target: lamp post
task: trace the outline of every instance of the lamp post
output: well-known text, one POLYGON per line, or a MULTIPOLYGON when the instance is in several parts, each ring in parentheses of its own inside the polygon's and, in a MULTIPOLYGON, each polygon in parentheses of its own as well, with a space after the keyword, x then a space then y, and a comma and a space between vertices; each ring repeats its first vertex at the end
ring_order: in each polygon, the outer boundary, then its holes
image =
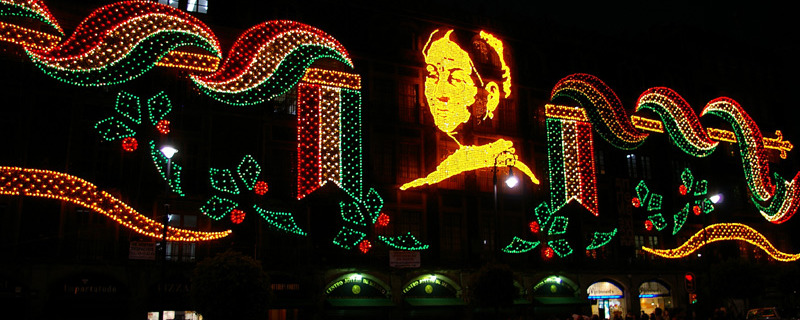
MULTIPOLYGON (((161 250, 162 252, 160 257, 162 265, 161 269, 162 295, 164 289, 163 287, 165 280, 166 259, 167 255, 167 231, 170 218, 169 217, 169 205, 168 200, 171 190, 169 184, 171 180, 171 158, 179 151, 171 146, 165 146, 160 149, 163 155, 167 158, 166 177, 167 182, 166 187, 166 197, 164 203, 165 211, 162 219, 163 223, 161 243, 161 250)), ((159 319, 164 320, 164 313, 165 305, 162 305, 159 309, 159 319)))
POLYGON ((497 246, 497 242, 498 238, 497 233, 499 226, 498 197, 498 186, 497 181, 498 161, 500 157, 506 154, 510 155, 509 158, 502 160, 502 164, 508 166, 508 178, 504 181, 509 188, 513 188, 518 184, 519 180, 513 173, 513 167, 517 160, 514 154, 508 150, 504 150, 497 155, 494 160, 493 171, 494 206, 494 213, 495 223, 493 232, 492 247, 492 256, 495 257, 497 246))

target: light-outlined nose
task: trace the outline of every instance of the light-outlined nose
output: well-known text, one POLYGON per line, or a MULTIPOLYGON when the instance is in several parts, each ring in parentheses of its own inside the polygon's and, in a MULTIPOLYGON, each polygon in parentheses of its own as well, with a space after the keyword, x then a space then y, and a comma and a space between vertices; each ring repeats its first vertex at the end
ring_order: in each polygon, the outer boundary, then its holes
POLYGON ((436 98, 441 102, 446 103, 448 102, 450 98, 447 96, 441 96, 436 98))

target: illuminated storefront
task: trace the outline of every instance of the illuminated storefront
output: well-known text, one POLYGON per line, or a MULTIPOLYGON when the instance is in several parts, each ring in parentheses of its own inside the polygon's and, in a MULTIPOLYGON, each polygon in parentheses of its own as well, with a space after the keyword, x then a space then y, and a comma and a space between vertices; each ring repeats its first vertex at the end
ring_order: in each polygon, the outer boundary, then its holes
POLYGON ((663 282, 655 280, 642 283, 639 287, 639 294, 640 310, 648 314, 654 313, 656 308, 659 308, 663 310, 672 308, 673 306, 671 293, 669 288, 663 282))
POLYGON ((579 287, 571 280, 567 277, 559 275, 552 275, 540 281, 532 287, 533 297, 534 313, 537 315, 558 317, 567 314, 577 314, 588 315, 589 311, 589 302, 578 297, 579 291, 579 287))
POLYGON ((589 286, 587 290, 588 297, 592 302, 592 314, 598 314, 601 318, 612 319, 617 315, 624 318, 626 310, 625 296, 624 291, 621 286, 610 280, 605 281, 596 282, 589 286))

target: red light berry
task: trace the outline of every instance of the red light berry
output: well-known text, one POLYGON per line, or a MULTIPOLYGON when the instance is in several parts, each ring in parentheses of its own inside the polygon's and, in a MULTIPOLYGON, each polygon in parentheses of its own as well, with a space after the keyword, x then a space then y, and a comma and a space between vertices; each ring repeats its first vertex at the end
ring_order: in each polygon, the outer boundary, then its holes
POLYGON ((641 202, 639 198, 638 197, 634 197, 632 200, 632 205, 637 208, 639 208, 641 206, 641 202))
POLYGON ((160 133, 165 135, 169 133, 170 131, 170 126, 169 128, 170 122, 171 121, 165 120, 161 120, 157 122, 156 127, 156 128, 160 133))
POLYGON ((554 252, 552 248, 550 247, 546 247, 543 251, 543 256, 544 258, 549 259, 553 258, 554 254, 554 252))
POLYGON ((363 241, 359 243, 358 247, 360 251, 364 254, 365 254, 370 250, 372 246, 370 242, 367 240, 363 240, 363 241))
POLYGON ((681 195, 686 195, 688 191, 687 187, 684 185, 680 185, 679 187, 679 191, 681 195))
POLYGON ((390 221, 390 217, 384 213, 381 213, 378 218, 377 221, 378 225, 382 227, 385 227, 389 225, 390 221))
POLYGON ((529 227, 531 232, 536 234, 537 233, 540 231, 540 227, 537 221, 533 221, 529 223, 529 227))
POLYGON ((127 152, 131 152, 135 151, 138 147, 138 141, 133 137, 127 137, 122 140, 122 144, 123 150, 127 152))
POLYGON ((646 220, 644 224, 645 224, 645 229, 648 231, 652 231, 652 230, 654 227, 653 223, 649 220, 646 220))
POLYGON ((261 196, 268 192, 268 184, 264 181, 257 181, 254 187, 254 191, 257 195, 261 196))
POLYGON ((230 213, 230 217, 232 222, 235 224, 239 224, 244 221, 245 216, 245 212, 237 209, 233 209, 230 213))
POLYGON ((692 211, 693 209, 693 213, 697 216, 699 216, 701 212, 700 207, 698 206, 693 206, 692 211))

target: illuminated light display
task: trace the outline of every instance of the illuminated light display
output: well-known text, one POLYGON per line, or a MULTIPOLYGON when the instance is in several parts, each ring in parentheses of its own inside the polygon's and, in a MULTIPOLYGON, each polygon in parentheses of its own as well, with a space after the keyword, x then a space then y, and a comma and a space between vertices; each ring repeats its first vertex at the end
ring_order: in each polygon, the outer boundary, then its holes
POLYGON ((53 47, 45 50, 28 50, 29 58, 48 75, 62 81, 78 85, 95 86, 117 84, 131 80, 150 70, 161 58, 178 47, 191 46, 216 54, 221 51, 214 35, 211 30, 196 18, 178 9, 152 2, 138 1, 124 1, 99 8, 81 22, 69 38, 53 47))
MULTIPOLYGON (((545 116, 548 118, 554 118, 567 120, 584 121, 590 121, 582 107, 575 107, 549 104, 545 104, 545 116)), ((788 151, 793 150, 793 144, 789 141, 784 141, 781 131, 777 129, 776 134, 777 138, 763 138, 765 148, 779 150, 782 159, 786 159, 788 151)), ((665 132, 664 125, 661 121, 650 119, 635 115, 631 115, 631 122, 636 128, 647 131, 661 133, 665 132)), ((737 142, 733 132, 721 129, 713 128, 706 128, 707 136, 712 140, 735 143, 737 142)))
POLYGON ((157 62, 154 64, 157 66, 163 67, 184 69, 205 72, 212 72, 218 69, 220 60, 218 57, 195 53, 176 51, 170 51, 157 62))
POLYGON ((203 214, 215 220, 220 220, 227 214, 233 210, 238 206, 238 203, 228 199, 216 196, 212 196, 211 198, 207 200, 205 204, 199 209, 203 214))
POLYGON ((359 75, 344 72, 320 69, 312 68, 306 70, 306 74, 302 77, 301 82, 311 84, 318 84, 328 86, 352 89, 357 90, 361 89, 361 79, 359 75))
POLYGON ((546 259, 550 259, 554 257, 554 250, 550 247, 544 247, 542 251, 542 256, 546 259))
POLYGON ((357 225, 366 226, 367 222, 367 219, 360 208, 357 203, 340 202, 340 208, 342 217, 345 222, 353 223, 357 225))
MULTIPOLYGON (((577 102, 581 108, 550 104, 545 107, 548 121, 556 119, 563 121, 588 121, 595 130, 615 147, 622 149, 632 149, 638 147, 648 135, 636 128, 652 132, 668 132, 672 140, 685 152, 697 157, 704 157, 712 152, 719 141, 735 142, 739 144, 745 177, 753 197, 753 202, 767 220, 774 223, 783 223, 794 215, 800 205, 800 186, 796 182, 800 176, 788 182, 776 175, 774 186, 771 180, 764 150, 768 148, 778 150, 783 159, 794 146, 788 141, 784 141, 781 131, 776 132, 777 138, 764 138, 754 122, 734 100, 724 97, 714 99, 706 105, 700 116, 710 114, 718 116, 732 125, 733 132, 711 128, 703 128, 695 114, 683 98, 669 88, 652 88, 641 95, 637 104, 637 110, 650 110, 662 117, 661 121, 631 115, 629 120, 615 93, 596 77, 585 74, 575 74, 562 79, 554 88, 551 95, 553 100, 565 97, 577 102)), ((551 196, 557 199, 567 191, 568 179, 561 179, 557 174, 551 178, 551 196)), ((551 167, 570 164, 556 152, 558 144, 551 141, 548 147, 551 167)), ((703 201, 696 204, 702 213, 713 211, 713 205, 703 201)), ((550 173, 559 171, 551 169, 550 173)))
POLYGON ((358 246, 358 249, 364 254, 368 253, 369 251, 372 247, 371 243, 368 240, 364 240, 360 242, 358 246))
POLYGON ((775 172, 774 177, 779 183, 776 184, 776 191, 772 201, 767 205, 762 205, 757 202, 754 202, 762 216, 768 221, 778 224, 788 221, 796 212, 800 204, 800 172, 790 181, 786 181, 775 172), (779 181, 784 181, 783 184, 779 181))
POLYGON ((649 119, 634 115, 631 116, 631 121, 634 126, 635 127, 642 130, 659 133, 664 133, 664 126, 662 122, 655 120, 649 119))
POLYGON ((738 223, 723 223, 708 226, 698 232, 677 248, 673 249, 655 249, 642 246, 642 250, 661 257, 673 259, 686 257, 707 244, 722 241, 743 241, 754 245, 762 250, 776 260, 784 262, 796 261, 800 258, 800 254, 788 254, 778 250, 761 234, 752 228, 746 225, 738 223))
POLYGON ((156 128, 159 132, 160 133, 164 135, 168 134, 170 131, 170 126, 169 128, 170 122, 169 120, 161 120, 156 124, 156 128))
POLYGON ((633 126, 617 95, 601 80, 589 74, 573 74, 562 79, 555 85, 551 93, 551 101, 562 98, 566 98, 576 102, 583 107, 595 130, 607 141, 617 148, 628 150, 636 148, 644 141, 648 134, 640 131, 633 126))
POLYGON ((426 100, 435 124, 438 128, 457 143, 458 149, 440 162, 436 169, 425 177, 416 179, 401 186, 400 190, 436 184, 446 179, 467 171, 472 171, 483 168, 492 168, 498 163, 510 163, 530 178, 533 183, 538 184, 538 180, 528 166, 517 158, 513 142, 502 139, 483 145, 463 145, 459 140, 460 136, 456 129, 473 118, 484 120, 492 118, 502 96, 508 98, 511 92, 511 82, 510 71, 505 62, 502 42, 491 34, 481 31, 480 38, 492 50, 485 50, 496 54, 501 66, 499 79, 482 78, 468 53, 457 42, 452 30, 444 31, 434 30, 422 51, 425 60, 427 73, 424 90, 426 100), (476 98, 480 92, 486 92, 485 102, 476 98), (471 114, 470 107, 477 103, 482 104, 473 108, 471 114))
POLYGON ((656 230, 660 231, 666 228, 668 224, 667 224, 666 220, 661 213, 656 213, 656 214, 648 216, 648 220, 647 221, 651 223, 656 229, 656 230))
POLYGON ((318 168, 319 172, 317 174, 320 180, 320 185, 324 185, 326 181, 331 181, 338 184, 341 178, 340 163, 340 157, 341 153, 340 148, 341 143, 340 138, 340 121, 341 117, 340 112, 340 93, 337 88, 322 86, 320 89, 319 124, 318 142, 319 144, 318 168))
POLYGON ((688 202, 682 209, 673 216, 674 220, 674 224, 673 228, 672 235, 675 235, 680 231, 684 224, 689 214, 690 209, 690 205, 688 202))
POLYGON ((37 31, 28 29, 4 22, 0 22, 0 41, 10 42, 23 46, 21 47, 42 50, 53 46, 62 38, 60 37, 37 31))
POLYGON ((352 229, 347 227, 343 227, 339 232, 333 239, 333 244, 338 246, 344 249, 349 250, 356 246, 359 243, 366 237, 365 233, 358 231, 352 229))
POLYGON ((511 243, 501 250, 506 253, 515 253, 513 254, 521 253, 525 253, 530 251, 536 248, 541 242, 535 241, 529 241, 522 239, 518 237, 514 237, 511 243))
POLYGON ((518 169, 528 176, 534 183, 539 184, 539 180, 534 175, 528 166, 520 161, 512 161, 511 159, 518 160, 518 156, 513 154, 501 154, 506 150, 514 150, 512 141, 500 139, 489 144, 478 146, 462 146, 437 165, 436 170, 427 176, 402 185, 399 189, 404 190, 429 184, 436 184, 446 179, 461 173, 475 170, 483 168, 493 168, 496 158, 498 163, 514 163, 513 167, 518 169))
POLYGON ((722 97, 713 100, 706 105, 701 114, 702 115, 711 114, 719 117, 731 124, 735 135, 738 142, 746 179, 749 188, 755 198, 760 201, 766 201, 770 199, 774 191, 775 187, 771 182, 769 174, 769 169, 764 149, 763 138, 759 129, 755 123, 736 101, 726 97, 722 97))
POLYGON ((314 61, 323 58, 337 60, 352 68, 352 63, 347 52, 340 43, 322 31, 304 24, 286 20, 266 22, 253 27, 244 32, 234 44, 228 56, 217 71, 208 75, 191 75, 194 82, 210 96, 225 103, 237 105, 250 105, 262 102, 284 93, 296 84, 305 75, 308 68, 314 61))
POLYGON ((587 122, 556 119, 547 119, 548 154, 549 166, 551 204, 560 207, 574 200, 578 202, 594 215, 598 215, 596 180, 591 125, 587 122))
POLYGON ((254 187, 254 191, 256 195, 262 196, 268 192, 269 191, 269 187, 267 182, 263 181, 257 181, 254 187))
POLYGON ((529 230, 533 233, 539 233, 540 231, 540 226, 538 222, 536 221, 531 221, 529 224, 529 230))
POLYGON ((590 244, 586 248, 586 250, 593 250, 601 247, 609 243, 617 233, 617 229, 616 228, 609 232, 594 232, 590 244))
POLYGON ((573 253, 573 250, 569 243, 566 239, 558 239, 556 240, 548 241, 548 245, 555 253, 557 255, 561 258, 565 257, 573 253))
POLYGON ((232 173, 229 169, 222 169, 210 168, 209 171, 210 182, 212 187, 213 188, 219 191, 232 194, 239 194, 240 192, 232 173))
POLYGON ((647 220, 645 222, 645 229, 648 231, 652 231, 652 230, 654 227, 653 221, 647 220))
POLYGON ((388 246, 396 249, 410 251, 414 251, 425 250, 429 248, 429 245, 421 243, 416 237, 409 232, 409 233, 402 235, 392 237, 386 236, 378 236, 378 239, 384 243, 388 246))
POLYGON ((54 29, 60 34, 64 34, 63 30, 41 0, 2 0, 0 3, 0 16, 16 16, 34 19, 45 23, 54 29))
POLYGON ((183 194, 181 184, 181 177, 182 167, 174 161, 170 161, 156 146, 155 141, 150 141, 150 153, 157 170, 161 176, 167 183, 171 191, 183 197, 183 194), (167 177, 167 168, 169 164, 170 177, 167 177))
POLYGON ((660 117, 664 127, 676 145, 686 153, 698 157, 704 157, 712 153, 718 144, 718 142, 712 141, 700 123, 699 119, 688 103, 679 95, 671 89, 663 87, 658 87, 649 89, 640 95, 636 107, 636 111, 645 110, 649 110, 655 113, 660 117))
MULTIPOLYGON (((160 239, 162 235, 163 225, 142 215, 126 204, 104 191, 100 190, 94 185, 82 179, 63 173, 53 171, 13 167, 0 167, 0 195, 48 198, 79 205, 108 217, 125 227, 145 236, 160 239)), ((232 231, 212 232, 204 232, 168 227, 167 232, 167 240, 172 241, 190 242, 215 240, 229 235, 232 231)))
POLYGON ((361 201, 363 196, 363 181, 361 125, 361 104, 360 95, 357 91, 311 84, 299 83, 298 88, 298 177, 297 199, 301 199, 329 181, 334 182, 357 201, 361 201))
POLYGON ((243 211, 238 209, 235 209, 230 212, 230 218, 233 224, 238 224, 242 223, 246 215, 247 214, 243 211))
POLYGON ((268 222, 270 226, 279 230, 290 233, 296 234, 301 236, 305 236, 307 235, 296 223, 295 219, 291 213, 283 212, 279 212, 266 210, 254 205, 254 210, 259 213, 264 220, 268 222))
POLYGON ((135 151, 138 147, 138 142, 135 138, 131 137, 127 137, 122 140, 122 144, 123 150, 127 152, 131 152, 135 151))
MULTIPOLYGON (((318 88, 310 109, 316 115, 315 128, 297 140, 316 144, 315 155, 307 159, 309 163, 317 163, 313 171, 298 170, 298 182, 305 178, 318 184, 298 193, 298 200, 328 181, 332 181, 348 194, 364 219, 360 227, 366 228, 368 222, 377 223, 383 201, 372 188, 365 194, 362 156, 360 75, 345 72, 310 68, 311 64, 320 59, 330 59, 352 68, 350 56, 339 42, 321 30, 293 21, 269 21, 245 31, 234 44, 226 58, 221 60, 219 45, 213 32, 196 18, 178 9, 150 1, 123 1, 97 9, 81 22, 69 37, 63 38, 9 24, 0 24, 0 39, 19 44, 25 48, 30 59, 49 76, 71 84, 93 86, 118 84, 134 79, 156 66, 185 69, 201 91, 222 102, 237 105, 256 104, 287 92, 296 86, 318 88), (176 51, 177 47, 186 47, 193 52, 176 51)), ((139 97, 122 92, 118 95, 117 115, 96 126, 103 137, 109 140, 132 138, 146 122, 146 113, 155 130, 164 134, 169 133, 169 121, 164 119, 172 107, 166 95, 161 93, 147 100, 147 110, 143 109, 139 97)), ((237 171, 244 185, 239 184, 232 170, 222 169, 212 173, 212 189, 223 194, 237 194, 237 189, 254 190, 260 170, 257 164, 244 170, 246 159, 237 171)), ((166 172, 170 172, 169 188, 182 196, 180 177, 181 168, 174 162, 167 171, 167 160, 150 140, 151 156, 159 173, 167 181, 166 172)), ((203 211, 216 220, 237 209, 238 203, 224 196, 214 195, 203 207, 203 211)), ((280 224, 292 215, 265 211, 261 214, 268 220, 272 218, 278 228, 301 232, 280 224)), ((50 15, 34 9, 41 3, 37 1, 23 4, 32 7, 27 10, 41 16, 23 15, 40 20, 46 16, 53 26, 59 28, 50 15)), ((15 15, 5 5, 16 1, 0 0, 0 15, 15 15)), ((256 194, 267 192, 265 185, 255 190, 256 194)), ((298 116, 298 128, 305 126, 298 116)), ((306 165, 301 158, 298 168, 306 165)))
POLYGON ((382 227, 385 227, 389 225, 390 223, 390 216, 384 213, 381 213, 378 218, 377 220, 377 224, 382 227))

